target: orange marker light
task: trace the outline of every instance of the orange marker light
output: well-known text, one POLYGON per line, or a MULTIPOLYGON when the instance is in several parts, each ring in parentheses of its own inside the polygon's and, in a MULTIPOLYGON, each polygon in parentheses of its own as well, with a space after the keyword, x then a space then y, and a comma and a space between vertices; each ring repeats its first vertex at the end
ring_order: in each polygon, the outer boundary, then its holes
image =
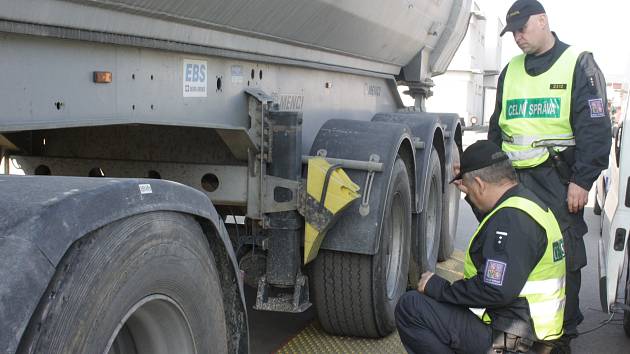
POLYGON ((112 74, 111 72, 103 71, 95 71, 93 74, 93 81, 96 83, 111 83, 112 81, 112 74))

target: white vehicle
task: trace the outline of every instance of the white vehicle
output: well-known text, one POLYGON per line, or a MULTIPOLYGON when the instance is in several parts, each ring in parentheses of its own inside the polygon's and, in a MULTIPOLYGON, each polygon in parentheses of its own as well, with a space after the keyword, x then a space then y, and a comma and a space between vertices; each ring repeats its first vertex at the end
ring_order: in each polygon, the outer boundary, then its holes
POLYGON ((597 214, 601 213, 602 228, 599 243, 600 298, 603 311, 611 312, 616 308, 624 307, 624 328, 626 335, 630 337, 630 311, 627 310, 630 305, 630 278, 626 275, 623 300, 624 306, 617 302, 619 285, 624 267, 628 262, 626 257, 628 232, 630 228, 630 195, 626 194, 630 181, 630 134, 624 134, 624 125, 622 121, 614 136, 614 143, 612 148, 608 170, 603 172, 596 184, 597 190, 594 211, 597 214))

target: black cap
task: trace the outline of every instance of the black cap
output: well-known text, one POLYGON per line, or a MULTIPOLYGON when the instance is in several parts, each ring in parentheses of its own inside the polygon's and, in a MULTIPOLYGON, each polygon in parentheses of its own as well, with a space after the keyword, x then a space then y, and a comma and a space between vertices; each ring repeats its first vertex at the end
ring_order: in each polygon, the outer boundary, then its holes
POLYGON ((483 168, 508 159, 508 157, 497 145, 490 141, 486 140, 479 140, 468 147, 462 154, 460 165, 460 172, 449 183, 462 178, 463 174, 483 168))
POLYGON ((527 22, 530 16, 533 15, 545 13, 544 7, 537 0, 518 0, 511 6, 506 15, 506 25, 500 34, 501 37, 507 32, 513 32, 522 29, 527 22))

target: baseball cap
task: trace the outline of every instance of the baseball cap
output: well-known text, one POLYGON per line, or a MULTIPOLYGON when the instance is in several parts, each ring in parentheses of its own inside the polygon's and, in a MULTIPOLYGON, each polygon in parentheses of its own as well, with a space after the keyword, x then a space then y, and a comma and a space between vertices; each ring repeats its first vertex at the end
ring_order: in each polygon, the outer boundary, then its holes
POLYGON ((507 32, 513 32, 519 30, 524 27, 531 15, 533 15, 545 13, 545 10, 541 3, 535 0, 518 0, 511 6, 506 15, 506 25, 500 34, 501 37, 507 32))
POLYGON ((449 183, 462 178, 463 174, 489 166, 502 161, 508 160, 508 156, 495 144, 488 140, 479 140, 471 145, 463 152, 460 163, 460 171, 449 183))

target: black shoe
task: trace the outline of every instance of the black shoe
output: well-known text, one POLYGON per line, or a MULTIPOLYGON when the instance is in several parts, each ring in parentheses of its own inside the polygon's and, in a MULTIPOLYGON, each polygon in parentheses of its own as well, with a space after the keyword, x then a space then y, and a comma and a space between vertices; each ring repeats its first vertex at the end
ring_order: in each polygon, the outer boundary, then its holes
POLYGON ((571 351, 570 342, 572 338, 573 337, 563 336, 557 340, 553 343, 553 348, 551 352, 551 354, 571 354, 571 351))

